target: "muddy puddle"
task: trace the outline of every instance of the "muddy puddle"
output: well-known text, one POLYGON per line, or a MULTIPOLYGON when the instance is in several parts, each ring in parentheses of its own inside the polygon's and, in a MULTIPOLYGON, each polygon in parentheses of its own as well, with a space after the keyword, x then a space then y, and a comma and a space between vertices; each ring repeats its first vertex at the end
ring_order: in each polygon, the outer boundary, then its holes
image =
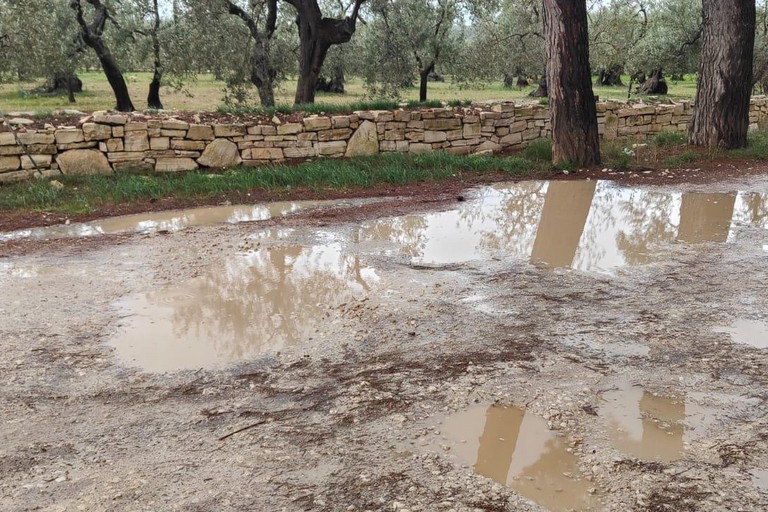
MULTIPOLYGON (((298 343, 310 341, 315 333, 336 319, 340 305, 356 297, 361 298, 378 286, 380 279, 374 269, 364 265, 358 257, 346 254, 338 243, 318 246, 275 246, 229 258, 221 265, 212 267, 205 274, 182 283, 124 298, 115 305, 122 316, 117 333, 111 341, 120 359, 126 364, 154 372, 220 367, 239 361, 248 360, 269 352, 273 353, 298 343)), ((277 233, 270 233, 275 239, 281 236, 277 233)))
POLYGON ((768 321, 763 321, 747 319, 737 319, 733 324, 716 328, 715 332, 725 333, 729 334, 733 342, 750 346, 762 349, 768 348, 768 321))
POLYGON ((460 461, 473 467, 476 473, 507 486, 551 511, 580 510, 597 510, 599 504, 592 482, 585 479, 578 467, 578 459, 566 441, 548 428, 547 423, 541 418, 515 406, 486 405, 472 407, 446 418, 441 427, 441 439, 434 448, 446 450, 460 461))
POLYGON ((585 271, 610 273, 623 266, 650 263, 665 245, 677 243, 727 242, 737 229, 745 227, 768 227, 768 194, 744 193, 672 193, 653 190, 618 187, 609 182, 596 181, 556 181, 552 182, 525 182, 487 187, 479 190, 476 199, 455 210, 377 220, 363 225, 356 234, 355 240, 382 249, 386 254, 407 258, 415 264, 444 265, 491 258, 501 260, 521 260, 549 268, 571 268, 585 271))
POLYGON ((22 230, 0 234, 0 242, 23 239, 42 240, 114 234, 164 232, 175 232, 189 227, 261 221, 290 214, 305 209, 313 208, 330 203, 318 201, 307 201, 305 202, 278 202, 261 205, 250 205, 206 207, 192 209, 155 212, 124 216, 84 223, 65 224, 22 230))

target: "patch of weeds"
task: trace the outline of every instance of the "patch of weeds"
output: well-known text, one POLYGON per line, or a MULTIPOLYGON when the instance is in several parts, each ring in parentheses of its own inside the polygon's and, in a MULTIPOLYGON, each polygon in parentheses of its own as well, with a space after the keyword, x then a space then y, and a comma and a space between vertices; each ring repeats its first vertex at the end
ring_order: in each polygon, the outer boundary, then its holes
POLYGON ((768 131, 757 130, 748 134, 748 144, 746 148, 743 148, 729 151, 728 153, 734 156, 746 158, 763 159, 768 159, 768 131))
POLYGON ((428 100, 423 102, 416 100, 409 100, 406 105, 409 108, 441 108, 443 105, 441 101, 437 100, 428 100))
POLYGON ((541 98, 538 100, 538 104, 544 106, 545 106, 549 105, 548 98, 541 98))
POLYGON ((602 148, 602 158, 604 163, 609 167, 616 169, 627 169, 631 167, 634 161, 635 152, 631 149, 618 143, 611 143, 609 144, 604 144, 602 148))
POLYGON ((686 151, 686 152, 673 156, 664 159, 664 165, 671 167, 679 167, 688 164, 697 162, 702 159, 702 154, 692 151, 686 151))
POLYGON ((472 102, 472 100, 466 99, 462 100, 456 99, 448 101, 448 105, 452 107, 471 106, 472 102))
POLYGON ((552 149, 552 143, 550 139, 546 138, 539 138, 531 141, 528 145, 521 153, 527 159, 539 161, 551 161, 553 156, 552 149))
POLYGON ((673 146, 686 144, 687 141, 685 135, 677 132, 661 132, 656 135, 653 139, 653 144, 658 147, 669 147, 673 146))
POLYGON ((65 186, 59 189, 52 186, 48 180, 39 180, 0 187, 0 210, 31 210, 64 211, 74 215, 93 212, 103 206, 164 198, 201 199, 239 194, 252 190, 276 191, 302 188, 315 190, 328 189, 339 190, 371 187, 384 184, 401 185, 420 182, 450 179, 467 172, 478 174, 500 173, 523 177, 535 176, 546 168, 543 164, 517 157, 503 158, 480 155, 459 156, 442 153, 410 154, 393 153, 346 160, 322 159, 295 165, 267 165, 257 168, 242 167, 227 170, 214 180, 208 174, 197 172, 176 175, 156 174, 145 176, 127 173, 119 173, 114 175, 68 176, 56 177, 65 186))

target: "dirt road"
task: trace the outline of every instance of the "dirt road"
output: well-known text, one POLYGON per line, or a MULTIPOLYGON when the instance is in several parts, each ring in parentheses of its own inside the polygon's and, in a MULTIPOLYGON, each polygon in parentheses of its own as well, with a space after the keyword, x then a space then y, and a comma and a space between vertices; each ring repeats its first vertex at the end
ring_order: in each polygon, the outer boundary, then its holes
POLYGON ((347 201, 343 216, 328 207, 261 222, 189 227, 142 224, 149 232, 53 242, 0 260, 0 510, 91 511, 402 510, 545 510, 768 510, 768 180, 752 176, 749 181, 630 189, 592 180, 485 187, 429 212, 399 212, 392 202, 373 207, 347 201))

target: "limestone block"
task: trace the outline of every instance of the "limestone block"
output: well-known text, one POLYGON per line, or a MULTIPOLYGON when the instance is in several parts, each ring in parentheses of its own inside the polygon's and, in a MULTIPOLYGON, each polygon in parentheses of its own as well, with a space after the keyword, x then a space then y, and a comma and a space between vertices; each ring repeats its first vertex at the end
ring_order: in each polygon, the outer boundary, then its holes
POLYGON ((166 119, 161 122, 161 129, 176 130, 182 130, 187 131, 190 127, 189 123, 181 120, 170 118, 172 119, 166 119))
POLYGON ((248 154, 247 158, 253 160, 280 160, 284 158, 284 154, 282 148, 252 148, 248 154))
POLYGON ((187 132, 184 130, 180 130, 160 129, 159 132, 152 132, 152 136, 160 136, 174 138, 184 138, 187 132))
POLYGON ((305 131, 316 131, 325 130, 331 128, 332 123, 330 118, 324 117, 311 116, 303 120, 304 126, 305 131))
POLYGON ((335 128, 345 128, 349 127, 351 123, 349 116, 332 116, 332 126, 335 128))
POLYGON ((150 150, 166 150, 170 148, 170 137, 150 137, 150 150))
POLYGON ((340 156, 344 155, 347 145, 347 141, 332 141, 328 142, 318 142, 318 154, 322 156, 340 156))
POLYGON ((16 145, 16 138, 12 132, 0 132, 0 146, 16 145))
POLYGON ((520 144, 523 139, 523 135, 521 131, 516 133, 511 133, 501 138, 499 142, 501 146, 510 146, 520 144))
POLYGON ((66 151, 60 154, 56 157, 56 161, 61 171, 65 174, 110 174, 112 169, 105 155, 96 149, 80 149, 66 151))
POLYGON ((148 123, 146 122, 128 122, 124 127, 124 131, 127 132, 132 131, 147 130, 148 128, 148 123))
POLYGON ((277 135, 288 135, 297 134, 302 132, 303 128, 302 124, 298 123, 285 123, 277 126, 277 135))
POLYGON ((376 126, 373 122, 366 120, 360 125, 349 140, 346 150, 346 157, 360 156, 364 156, 376 154, 380 151, 380 146, 377 133, 376 126))
POLYGON ((216 139, 207 145, 201 156, 198 160, 198 164, 206 167, 221 168, 231 167, 240 164, 242 160, 237 145, 229 140, 223 139, 216 139))
POLYGON ((57 148, 55 144, 31 144, 26 146, 26 152, 32 154, 47 154, 54 155, 58 153, 57 148))
POLYGON ((82 126, 85 141, 98 140, 104 140, 112 138, 112 130, 110 126, 102 124, 90 123, 84 123, 82 126))
POLYGON ((214 133, 215 137, 230 137, 243 136, 247 134, 247 129, 245 125, 239 124, 224 124, 220 125, 214 125, 214 133))
POLYGON ((31 157, 27 155, 23 155, 21 158, 21 168, 26 169, 49 168, 52 162, 52 155, 31 155, 31 157))
POLYGON ((0 156, 13 156, 20 155, 25 153, 24 149, 20 146, 0 146, 0 156))
POLYGON ((158 172, 179 172, 196 170, 198 166, 196 162, 191 158, 184 157, 180 158, 158 158, 155 164, 155 170, 158 172))
POLYGON ((494 153, 502 149, 501 145, 491 141, 485 141, 476 147, 474 151, 476 153, 481 153, 485 154, 487 152, 494 153))
POLYGON ((15 156, 0 156, 0 172, 15 171, 19 169, 20 165, 20 161, 19 157, 15 156))
MULTIPOLYGON (((185 138, 192 140, 198 140, 209 141, 214 139, 214 131, 212 127, 207 125, 190 125, 185 138)), ((253 130, 253 129, 259 127, 249 127, 246 133, 251 134, 260 135, 260 130, 253 130)))
POLYGON ((119 138, 113 138, 103 142, 99 142, 99 149, 103 152, 117 152, 124 151, 123 139, 119 138))
MULTIPOLYGON (((465 122, 463 130, 464 131, 463 135, 467 138, 472 137, 479 137, 482 130, 480 123, 465 124, 465 122)), ((466 122, 466 117, 465 120, 466 122)))
POLYGON ((125 134, 125 130, 124 126, 113 126, 112 129, 112 137, 123 137, 125 134))
POLYGON ((84 138, 83 129, 67 129, 65 130, 57 130, 55 134, 55 138, 56 144, 68 144, 81 142, 85 140, 84 138))
POLYGON ((55 144, 55 138, 53 134, 41 133, 25 132, 27 133, 22 132, 17 134, 19 142, 26 146, 37 144, 55 144))
POLYGON ((57 148, 59 152, 74 149, 82 149, 93 148, 97 147, 100 143, 99 141, 90 141, 86 142, 79 142, 67 144, 58 144, 57 148))
POLYGON ((409 149, 410 153, 428 153, 433 152, 433 148, 431 144, 423 143, 411 143, 409 149))
POLYGON ((461 120, 457 118, 451 118, 449 119, 428 119, 424 121, 424 126, 426 130, 438 131, 441 130, 453 130, 462 129, 461 120))
POLYGON ((139 152, 124 152, 116 152, 108 153, 107 156, 109 162, 119 162, 136 161, 140 161, 144 158, 145 154, 143 151, 139 152))
POLYGON ((443 131, 424 131, 424 141, 428 143, 439 142, 447 140, 447 134, 443 131))
MULTIPOLYGON (((187 151, 201 151, 205 149, 206 145, 205 141, 201 141, 181 139, 170 139, 170 148, 187 151)), ((233 145, 235 144, 225 139, 219 139, 233 145)))
POLYGON ((283 150, 284 154, 286 158, 309 158, 317 156, 317 150, 313 147, 288 147, 283 150))
POLYGON ((135 131, 130 131, 125 133, 124 144, 125 151, 134 152, 138 152, 148 150, 150 149, 147 130, 139 130, 135 131))
POLYGON ((98 111, 93 113, 93 121, 98 124, 115 125, 125 125, 128 119, 126 115, 122 114, 103 112, 105 111, 98 111))

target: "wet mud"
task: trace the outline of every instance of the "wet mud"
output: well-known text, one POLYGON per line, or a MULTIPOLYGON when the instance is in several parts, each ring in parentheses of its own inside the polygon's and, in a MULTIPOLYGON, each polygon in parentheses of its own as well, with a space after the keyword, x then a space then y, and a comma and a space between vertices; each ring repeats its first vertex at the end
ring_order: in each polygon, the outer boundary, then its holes
POLYGON ((627 188, 598 180, 498 184, 469 191, 466 200, 435 210, 333 223, 326 203, 314 215, 323 221, 275 225, 268 217, 291 217, 295 206, 249 207, 242 223, 233 217, 236 208, 205 216, 184 212, 153 219, 122 218, 75 227, 63 226, 25 236, 58 237, 62 248, 0 258, 0 339, 0 415, 0 510, 359 510, 583 510, 765 510, 768 506, 768 352, 768 185, 760 180, 692 186, 627 188), (78 251, 78 236, 106 241, 78 251), (117 244, 107 233, 124 233, 117 244))

